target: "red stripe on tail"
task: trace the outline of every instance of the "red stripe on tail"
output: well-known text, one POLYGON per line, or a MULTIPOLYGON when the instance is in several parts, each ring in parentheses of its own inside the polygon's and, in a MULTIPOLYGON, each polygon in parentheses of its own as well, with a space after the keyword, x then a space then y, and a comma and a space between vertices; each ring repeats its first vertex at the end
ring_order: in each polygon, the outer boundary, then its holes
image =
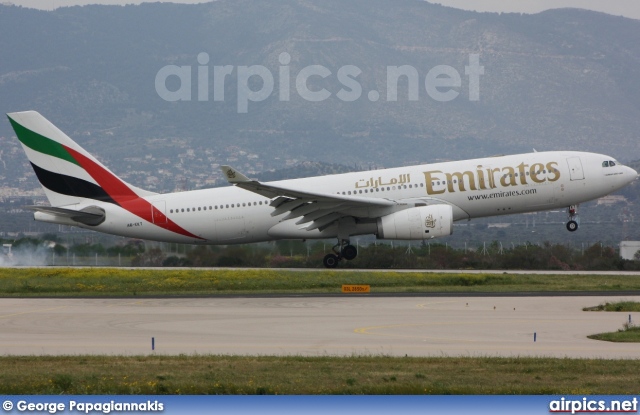
POLYGON ((90 159, 78 152, 64 145, 65 148, 72 156, 89 174, 108 195, 120 206, 131 213, 155 225, 178 234, 202 240, 205 239, 195 235, 184 229, 168 218, 148 201, 140 197, 121 180, 90 159), (164 215, 164 220, 156 220, 164 215))

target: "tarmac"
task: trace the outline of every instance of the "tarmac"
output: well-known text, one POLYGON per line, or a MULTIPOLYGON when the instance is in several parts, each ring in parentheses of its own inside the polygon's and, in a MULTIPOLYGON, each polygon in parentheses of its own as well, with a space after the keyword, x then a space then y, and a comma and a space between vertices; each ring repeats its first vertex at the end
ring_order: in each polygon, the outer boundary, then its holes
POLYGON ((195 354, 337 356, 369 355, 408 356, 512 356, 640 359, 640 346, 636 343, 613 343, 588 339, 586 335, 619 330, 628 320, 640 324, 640 313, 586 312, 581 308, 621 300, 640 301, 640 296, 563 296, 543 297, 501 296, 409 297, 352 295, 341 297, 308 296, 213 298, 87 299, 0 299, 0 355, 106 355, 195 354))

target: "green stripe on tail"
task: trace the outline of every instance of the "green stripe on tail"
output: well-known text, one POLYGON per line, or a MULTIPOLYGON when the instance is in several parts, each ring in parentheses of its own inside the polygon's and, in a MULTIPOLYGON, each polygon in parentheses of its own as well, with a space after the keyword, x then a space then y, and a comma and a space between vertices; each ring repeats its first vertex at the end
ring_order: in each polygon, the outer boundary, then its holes
POLYGON ((22 126, 9 117, 10 122, 17 136, 21 143, 35 151, 52 156, 57 158, 62 159, 80 166, 80 165, 67 151, 61 144, 55 141, 34 132, 22 126))

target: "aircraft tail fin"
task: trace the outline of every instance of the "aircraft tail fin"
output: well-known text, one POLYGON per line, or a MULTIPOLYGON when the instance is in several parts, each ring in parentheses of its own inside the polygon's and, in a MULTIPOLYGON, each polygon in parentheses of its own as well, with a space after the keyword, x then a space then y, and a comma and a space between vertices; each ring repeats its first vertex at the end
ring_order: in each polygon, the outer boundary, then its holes
POLYGON ((154 194, 132 186, 123 181, 39 113, 34 111, 8 113, 7 115, 13 128, 51 205, 55 207, 67 206, 80 203, 87 199, 118 204, 123 201, 154 194))

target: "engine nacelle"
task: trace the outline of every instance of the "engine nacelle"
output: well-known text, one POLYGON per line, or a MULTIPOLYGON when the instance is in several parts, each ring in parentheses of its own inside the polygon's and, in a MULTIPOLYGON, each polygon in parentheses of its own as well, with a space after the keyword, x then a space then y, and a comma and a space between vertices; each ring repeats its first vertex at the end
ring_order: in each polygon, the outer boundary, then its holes
POLYGON ((453 228, 453 216, 452 207, 449 205, 436 205, 410 208, 382 217, 377 220, 377 226, 378 230, 377 235, 378 239, 413 240, 420 240, 431 239, 452 234, 453 228))

